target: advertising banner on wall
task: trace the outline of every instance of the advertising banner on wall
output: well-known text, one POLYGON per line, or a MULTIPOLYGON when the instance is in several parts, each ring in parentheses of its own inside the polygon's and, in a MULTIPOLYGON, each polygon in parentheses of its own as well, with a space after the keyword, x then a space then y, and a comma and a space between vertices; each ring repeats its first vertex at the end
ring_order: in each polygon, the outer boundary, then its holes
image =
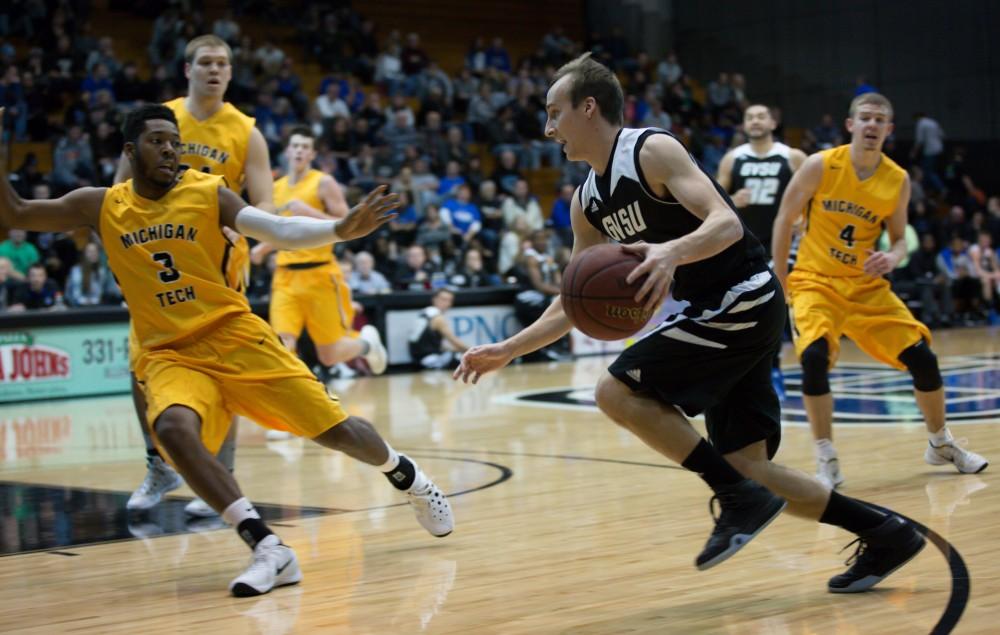
MULTIPOLYGON (((522 328, 514 313, 513 307, 508 305, 476 306, 456 307, 449 310, 445 316, 456 336, 470 346, 481 344, 498 342, 516 333, 522 328)), ((405 364, 413 362, 409 353, 409 338, 417 322, 418 310, 390 310, 386 313, 386 344, 390 364, 405 364)))
POLYGON ((128 346, 128 322, 15 329, 0 331, 0 403, 105 394, 124 393, 129 391, 128 346))

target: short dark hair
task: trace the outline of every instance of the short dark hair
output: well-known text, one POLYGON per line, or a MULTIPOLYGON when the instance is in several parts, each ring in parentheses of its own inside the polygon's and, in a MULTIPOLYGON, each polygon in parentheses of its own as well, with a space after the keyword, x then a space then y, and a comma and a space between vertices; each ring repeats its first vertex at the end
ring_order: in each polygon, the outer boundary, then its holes
POLYGON ((170 108, 162 104, 145 104, 133 110, 126 115, 122 128, 124 142, 137 143, 138 138, 145 129, 145 123, 149 120, 166 120, 179 127, 175 114, 170 108))
POLYGON ((315 146, 316 136, 312 129, 308 126, 302 125, 296 125, 289 131, 286 143, 286 145, 291 142, 291 138, 296 135, 307 137, 311 139, 315 146))
POLYGON ((623 125, 624 98, 622 87, 615 74, 606 66, 591 58, 592 53, 588 52, 563 65, 558 70, 553 78, 552 85, 567 75, 571 75, 570 96, 572 105, 575 109, 586 97, 593 97, 600 109, 602 117, 611 124, 619 126, 623 125))

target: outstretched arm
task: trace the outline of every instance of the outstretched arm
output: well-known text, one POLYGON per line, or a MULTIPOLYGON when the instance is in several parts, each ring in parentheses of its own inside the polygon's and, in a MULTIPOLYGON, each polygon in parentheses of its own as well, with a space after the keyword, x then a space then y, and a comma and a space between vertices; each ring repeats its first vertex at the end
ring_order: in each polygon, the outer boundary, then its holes
POLYGON ((344 218, 339 220, 321 220, 304 217, 282 217, 246 204, 242 199, 224 187, 219 187, 220 223, 246 235, 267 242, 280 249, 297 249, 315 247, 342 241, 352 240, 366 235, 397 216, 394 210, 399 206, 398 195, 385 195, 385 185, 374 190, 344 218))
MULTIPOLYGON (((560 296, 556 297, 536 321, 508 339, 498 343, 474 346, 464 354, 459 368, 455 370, 453 377, 462 381, 476 383, 483 374, 501 369, 517 357, 539 349, 558 340, 570 331, 571 325, 563 309, 560 296)), ((571 220, 574 237, 573 258, 588 247, 606 242, 606 238, 586 221, 581 203, 579 202, 579 189, 574 194, 571 205, 571 220)))
MULTIPOLYGON (((71 230, 83 226, 90 226, 95 229, 99 229, 99 216, 106 189, 89 187, 75 190, 58 199, 48 200, 22 200, 10 185, 3 160, 0 162, 0 226, 35 231, 49 231, 58 232, 71 230)), ((3 120, 4 108, 0 108, 0 125, 3 120)))

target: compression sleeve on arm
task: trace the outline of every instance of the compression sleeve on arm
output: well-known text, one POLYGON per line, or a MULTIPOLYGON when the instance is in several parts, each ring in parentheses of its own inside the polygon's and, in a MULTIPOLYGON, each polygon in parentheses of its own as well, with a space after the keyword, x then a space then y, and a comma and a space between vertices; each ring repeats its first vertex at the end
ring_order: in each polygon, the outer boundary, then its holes
POLYGON ((337 220, 322 220, 300 216, 284 217, 269 213, 252 206, 246 206, 237 213, 235 221, 236 229, 243 234, 268 243, 280 249, 296 249, 316 247, 341 241, 336 232, 337 220))

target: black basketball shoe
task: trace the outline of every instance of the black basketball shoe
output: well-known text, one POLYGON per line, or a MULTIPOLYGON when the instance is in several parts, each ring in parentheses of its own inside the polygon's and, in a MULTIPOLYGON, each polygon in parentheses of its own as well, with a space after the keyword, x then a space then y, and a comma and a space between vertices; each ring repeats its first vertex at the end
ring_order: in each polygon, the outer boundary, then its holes
POLYGON ((716 524, 703 550, 696 558, 696 565, 699 570, 706 570, 724 561, 736 553, 774 520, 787 505, 785 500, 777 496, 761 485, 746 478, 741 483, 718 488, 710 502, 710 508, 716 524), (717 500, 719 504, 719 515, 715 515, 714 504, 717 500))
POLYGON ((854 541, 848 544, 845 549, 857 544, 854 554, 845 562, 850 568, 845 572, 831 578, 828 583, 828 590, 833 593, 853 593, 865 591, 871 588, 915 557, 926 546, 926 540, 913 524, 893 513, 883 523, 871 530, 863 533, 854 541))

